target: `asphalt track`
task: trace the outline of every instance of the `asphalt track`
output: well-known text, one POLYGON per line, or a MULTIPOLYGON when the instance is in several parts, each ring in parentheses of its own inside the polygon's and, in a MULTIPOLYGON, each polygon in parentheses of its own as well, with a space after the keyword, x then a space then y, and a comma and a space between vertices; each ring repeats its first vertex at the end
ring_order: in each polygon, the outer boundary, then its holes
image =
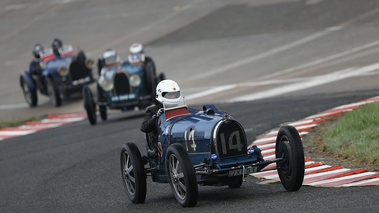
MULTIPOLYGON (((0 26, 2 30, 0 60, 1 65, 0 92, 0 119, 4 119, 64 112, 83 112, 81 97, 65 100, 60 108, 51 107, 46 98, 41 97, 38 108, 29 109, 24 102, 17 80, 19 72, 27 67, 31 56, 30 49, 36 41, 48 46, 55 36, 86 51, 88 56, 95 58, 107 48, 114 48, 125 58, 129 44, 138 41, 147 44, 145 51, 155 59, 159 71, 179 82, 190 106, 199 107, 205 103, 214 103, 221 110, 228 112, 243 124, 250 140, 284 123, 294 121, 337 106, 377 96, 379 92, 378 85, 378 2, 374 0, 328 0, 290 1, 283 0, 231 1, 112 1, 92 1, 80 0, 58 1, 44 0, 34 3, 19 1, 4 1, 0 3, 0 26)), ((198 206, 192 209, 182 209, 176 202, 167 184, 155 184, 149 180, 146 204, 135 205, 128 201, 122 187, 118 159, 121 144, 128 140, 135 141, 143 151, 143 142, 139 128, 142 112, 112 113, 108 121, 91 127, 86 120, 32 134, 0 141, 0 212, 174 212, 180 211, 213 212, 251 211, 272 212, 375 212, 377 208, 378 186, 335 188, 302 187, 298 192, 290 193, 285 191, 279 183, 268 184, 256 178, 249 178, 242 188, 235 190, 223 187, 200 187, 198 206)))

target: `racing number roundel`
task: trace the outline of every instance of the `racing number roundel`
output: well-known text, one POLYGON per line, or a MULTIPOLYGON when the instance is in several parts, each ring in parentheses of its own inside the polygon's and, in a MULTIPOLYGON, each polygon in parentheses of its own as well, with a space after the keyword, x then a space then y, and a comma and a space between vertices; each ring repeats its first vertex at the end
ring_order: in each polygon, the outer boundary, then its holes
POLYGON ((217 137, 217 150, 219 155, 223 157, 228 156, 238 155, 241 154, 245 154, 247 149, 246 137, 244 132, 242 128, 237 122, 228 120, 230 121, 226 121, 219 127, 217 137))

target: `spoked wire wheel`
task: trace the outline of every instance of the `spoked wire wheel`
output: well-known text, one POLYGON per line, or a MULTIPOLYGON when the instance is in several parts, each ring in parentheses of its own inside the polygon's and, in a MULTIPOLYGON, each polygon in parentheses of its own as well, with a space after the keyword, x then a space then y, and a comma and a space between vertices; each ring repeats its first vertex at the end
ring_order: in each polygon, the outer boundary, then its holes
POLYGON ((167 168, 169 179, 170 184, 173 192, 178 202, 184 207, 192 207, 197 204, 198 194, 198 189, 196 177, 194 168, 188 154, 182 145, 178 144, 173 144, 168 148, 167 153, 167 168))
POLYGON ((33 107, 37 105, 37 94, 36 90, 32 90, 29 86, 25 80, 22 80, 22 88, 25 100, 26 100, 27 104, 31 107, 33 107))
POLYGON ((143 164, 140 152, 135 144, 131 142, 128 142, 123 145, 121 152, 120 160, 121 168, 121 173, 124 185, 125 190, 130 200, 134 203, 144 203, 146 196, 146 175, 143 164))

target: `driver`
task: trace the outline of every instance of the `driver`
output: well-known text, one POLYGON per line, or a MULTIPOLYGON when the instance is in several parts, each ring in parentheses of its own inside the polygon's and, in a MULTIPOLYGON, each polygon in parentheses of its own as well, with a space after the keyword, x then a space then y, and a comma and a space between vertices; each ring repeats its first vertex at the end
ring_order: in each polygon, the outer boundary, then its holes
POLYGON ((102 57, 103 57, 104 63, 106 69, 109 69, 116 66, 120 65, 120 58, 115 50, 111 49, 107 49, 109 50, 105 51, 102 57))
POLYGON ((121 61, 120 58, 115 50, 111 49, 107 49, 98 59, 98 61, 97 63, 99 76, 101 75, 101 71, 104 67, 109 68, 118 65, 120 62, 121 61))
POLYGON ((111 49, 107 49, 99 59, 98 62, 98 68, 101 69, 99 72, 100 77, 99 80, 98 79, 100 86, 104 80, 104 75, 106 71, 114 67, 119 66, 121 61, 120 58, 115 50, 111 49))
POLYGON ((164 80, 159 82, 156 88, 156 100, 159 101, 159 104, 147 108, 144 120, 141 125, 140 130, 145 133, 148 133, 149 147, 148 155, 151 157, 156 157, 157 153, 158 132, 156 127, 156 123, 159 117, 164 113, 163 104, 167 107, 174 107, 178 105, 181 98, 180 87, 175 81, 171 80, 164 80))
POLYGON ((147 56, 145 56, 144 49, 143 45, 139 43, 134 43, 130 46, 129 51, 128 62, 133 65, 141 65, 146 73, 145 78, 146 78, 145 82, 146 84, 147 90, 153 92, 155 88, 150 84, 152 84, 150 79, 149 81, 149 76, 156 76, 156 69, 155 64, 152 58, 147 56))
POLYGON ((63 44, 61 40, 57 38, 55 38, 52 43, 52 49, 55 56, 60 56, 60 52, 62 51, 62 46, 63 44))
POLYGON ((33 50, 32 50, 34 58, 30 63, 29 70, 32 75, 37 75, 37 76, 41 74, 41 54, 42 54, 44 49, 42 45, 38 43, 33 46, 33 50))
POLYGON ((128 60, 130 64, 144 64, 146 58, 145 57, 143 45, 139 43, 133 43, 130 47, 129 49, 129 53, 128 60))

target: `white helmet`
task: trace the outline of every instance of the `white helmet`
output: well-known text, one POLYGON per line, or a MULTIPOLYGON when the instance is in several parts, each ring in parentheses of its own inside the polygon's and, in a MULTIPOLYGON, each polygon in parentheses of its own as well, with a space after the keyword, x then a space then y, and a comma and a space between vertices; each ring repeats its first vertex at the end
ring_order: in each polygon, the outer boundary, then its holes
POLYGON ((128 59, 130 63, 134 63, 143 62, 145 61, 145 57, 143 45, 139 43, 135 43, 131 45, 129 49, 130 55, 129 53, 128 59))
POLYGON ((156 88, 156 98, 159 102, 164 103, 165 106, 169 107, 173 107, 178 105, 181 98, 182 98, 179 85, 174 81, 172 80, 161 80, 163 81, 159 82, 156 88))
POLYGON ((105 52, 104 52, 103 56, 105 64, 108 65, 114 64, 119 62, 120 61, 120 57, 118 55, 115 50, 109 49, 105 52))

